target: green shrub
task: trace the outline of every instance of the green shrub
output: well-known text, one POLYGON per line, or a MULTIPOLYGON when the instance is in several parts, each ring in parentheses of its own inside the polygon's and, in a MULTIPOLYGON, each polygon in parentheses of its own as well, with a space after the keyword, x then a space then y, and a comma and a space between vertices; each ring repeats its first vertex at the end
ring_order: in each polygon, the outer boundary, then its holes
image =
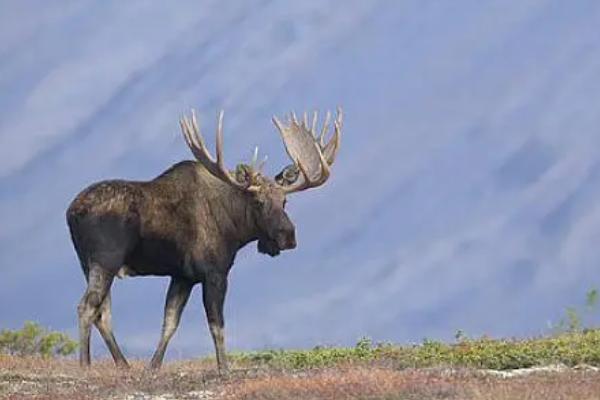
POLYGON ((460 367, 504 370, 561 363, 570 366, 585 364, 600 366, 600 330, 589 329, 578 332, 568 332, 552 336, 520 340, 497 340, 488 338, 470 339, 461 334, 458 343, 446 343, 425 339, 422 344, 405 346, 389 344, 373 344, 369 338, 360 339, 354 347, 346 348, 324 347, 319 346, 309 350, 276 350, 236 353, 230 355, 233 361, 245 367, 271 367, 285 369, 304 369, 334 366, 349 362, 369 364, 373 361, 394 365, 398 368, 450 367, 460 367))
POLYGON ((77 343, 64 333, 47 330, 35 322, 27 321, 21 330, 13 330, 5 329, 0 331, 0 353, 23 356, 28 355, 40 355, 44 357, 67 356, 75 352, 77 347, 77 343))
POLYGON ((571 306, 565 308, 565 316, 559 320, 558 324, 553 328, 557 332, 569 332, 573 333, 585 330, 584 325, 585 316, 590 317, 595 312, 597 307, 599 294, 597 289, 590 289, 586 294, 585 303, 585 307, 577 307, 571 306))

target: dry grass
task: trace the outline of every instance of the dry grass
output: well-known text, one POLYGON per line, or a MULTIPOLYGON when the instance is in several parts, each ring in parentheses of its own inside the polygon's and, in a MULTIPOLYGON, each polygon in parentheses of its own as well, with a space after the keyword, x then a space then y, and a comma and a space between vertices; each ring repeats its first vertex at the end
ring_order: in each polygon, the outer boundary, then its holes
POLYGON ((487 376, 472 370, 457 371, 441 370, 410 370, 396 371, 377 368, 359 368, 321 370, 306 374, 271 376, 248 380, 224 386, 225 398, 233 400, 252 399, 276 400, 274 399, 299 400, 325 399, 430 400, 454 399, 459 400, 513 400, 517 399, 546 400, 561 400, 565 399, 582 400, 600 399, 600 374, 596 372, 577 372, 545 373, 509 379, 487 376))
POLYGON ((395 371, 381 368, 347 367, 321 370, 292 374, 282 374, 252 379, 226 385, 224 389, 225 398, 232 399, 385 399, 400 398, 415 399, 419 398, 444 399, 457 395, 462 391, 440 373, 430 373, 414 371, 395 371))
POLYGON ((451 370, 443 368, 398 370, 394 366, 376 362, 343 364, 333 367, 299 370, 287 370, 268 368, 243 368, 233 365, 232 372, 225 377, 219 377, 215 372, 213 362, 203 360, 169 363, 159 372, 147 371, 143 362, 134 362, 130 370, 117 370, 109 360, 96 363, 91 369, 81 370, 75 361, 0 356, 0 399, 151 399, 155 400, 184 399, 251 399, 280 400, 343 399, 369 399, 386 400, 415 399, 432 400, 436 399, 485 400, 542 399, 547 400, 572 399, 583 400, 600 399, 600 372, 588 370, 573 370, 538 373, 516 378, 503 378, 468 369, 451 370))
POLYGON ((168 393, 178 398, 187 398, 190 392, 197 398, 200 393, 208 390, 211 385, 215 387, 219 379, 213 368, 205 362, 200 361, 192 363, 175 363, 166 365, 159 373, 146 369, 145 362, 133 362, 130 370, 117 369, 111 361, 96 362, 91 369, 80 369, 77 362, 72 360, 57 360, 26 357, 0 356, 0 398, 19 399, 125 399, 129 394, 135 398, 152 398, 152 396, 168 393), (149 396, 141 396, 142 393, 149 396))

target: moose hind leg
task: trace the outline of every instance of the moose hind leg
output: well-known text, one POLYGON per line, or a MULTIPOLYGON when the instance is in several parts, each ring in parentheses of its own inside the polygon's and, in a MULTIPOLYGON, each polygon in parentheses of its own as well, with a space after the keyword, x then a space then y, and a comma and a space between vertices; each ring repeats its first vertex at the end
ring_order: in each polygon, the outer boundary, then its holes
POLYGON ((203 285, 203 302, 212 338, 214 343, 218 368, 221 373, 227 371, 227 362, 225 354, 224 323, 223 311, 224 303, 227 287, 227 278, 220 276, 213 276, 206 280, 203 285))
POLYGON ((117 343, 113 333, 112 326, 111 303, 110 289, 100 307, 100 312, 98 317, 95 321, 95 325, 103 338, 111 354, 116 365, 120 367, 129 367, 128 363, 121 351, 117 343))
POLYGON ((160 368, 162 364, 165 352, 169 342, 176 330, 179 324, 182 312, 189 298, 193 284, 185 280, 173 278, 170 282, 166 298, 163 324, 160 342, 152 358, 150 367, 154 369, 160 368))
POLYGON ((108 293, 113 280, 113 275, 109 272, 105 270, 98 264, 92 263, 88 273, 88 286, 78 306, 80 346, 80 362, 81 366, 90 366, 90 342, 91 324, 95 322, 100 316, 100 308, 108 293))

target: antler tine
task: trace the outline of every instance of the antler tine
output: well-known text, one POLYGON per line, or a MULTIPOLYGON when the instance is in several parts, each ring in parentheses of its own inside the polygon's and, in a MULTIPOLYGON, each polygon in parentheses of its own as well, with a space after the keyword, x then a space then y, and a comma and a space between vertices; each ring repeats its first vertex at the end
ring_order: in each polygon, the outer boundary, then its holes
POLYGON ((276 116, 273 116, 272 119, 272 121, 276 127, 280 132, 284 130, 284 128, 282 124, 276 116))
POLYGON ((190 125, 193 133, 191 137, 195 144, 197 146, 202 149, 203 153, 210 159, 212 160, 212 156, 208 152, 205 146, 205 143, 201 133, 199 127, 196 116, 195 110, 191 108, 191 125, 188 119, 188 125, 190 125))
POLYGON ((265 156, 261 162, 257 165, 256 169, 258 172, 262 172, 263 169, 265 164, 266 164, 268 157, 266 154, 265 156))
POLYGON ((258 158, 258 146, 255 146, 255 147, 251 161, 251 167, 254 168, 256 167, 258 158))
POLYGON ((194 111, 192 108, 192 116, 191 120, 184 116, 180 121, 180 123, 185 140, 196 158, 204 164, 209 165, 214 162, 214 160, 204 145, 204 141, 200 132, 194 111))
POLYGON ((324 139, 329 129, 329 124, 331 116, 331 112, 327 111, 325 119, 319 138, 319 143, 322 148, 324 145, 324 139))
POLYGON ((337 112, 336 118, 341 128, 343 124, 343 111, 341 107, 339 105, 336 109, 336 114, 337 112))
POLYGON ((185 139, 186 143, 195 155, 194 147, 194 144, 189 135, 188 127, 186 118, 182 117, 179 122, 180 122, 180 126, 185 139))
POLYGON ((220 173, 229 178, 228 180, 232 178, 226 170, 224 163, 223 150, 223 122, 224 112, 222 109, 219 113, 217 126, 216 139, 217 164, 220 173))
POLYGON ((312 120, 311 131, 316 141, 317 139, 316 128, 318 116, 318 112, 316 111, 317 110, 313 111, 313 118, 312 120))
POLYGON ((268 158, 267 154, 259 163, 258 160, 259 148, 260 147, 256 146, 255 147, 251 161, 250 167, 256 172, 262 172, 262 170, 268 158))
POLYGON ((216 151, 217 155, 216 162, 207 149, 203 138, 200 132, 194 109, 190 120, 185 116, 181 118, 180 123, 186 142, 197 160, 214 176, 231 185, 244 190, 253 190, 249 181, 247 184, 241 184, 233 178, 226 168, 224 163, 223 150, 223 124, 224 110, 220 111, 218 118, 216 137, 216 151))
POLYGON ((338 106, 336 118, 334 122, 334 134, 332 138, 325 145, 321 144, 321 149, 327 160, 330 165, 334 162, 338 151, 341 139, 341 132, 343 117, 342 109, 338 106))

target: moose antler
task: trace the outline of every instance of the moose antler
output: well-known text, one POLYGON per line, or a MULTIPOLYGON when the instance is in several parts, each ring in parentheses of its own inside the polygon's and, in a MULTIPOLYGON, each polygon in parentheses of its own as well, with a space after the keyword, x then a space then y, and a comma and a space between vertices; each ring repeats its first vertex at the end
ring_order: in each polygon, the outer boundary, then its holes
POLYGON ((286 151, 302 175, 293 184, 281 186, 286 193, 291 193, 319 186, 326 182, 330 174, 330 167, 334 161, 340 144, 342 121, 343 116, 341 108, 338 108, 336 118, 334 122, 334 134, 326 144, 325 137, 329 129, 330 112, 328 112, 319 135, 316 130, 318 115, 314 111, 311 126, 309 128, 308 116, 305 112, 303 120, 300 124, 296 116, 293 112, 287 125, 283 125, 275 116, 272 120, 283 138, 286 151))
POLYGON ((248 179, 245 183, 241 183, 234 179, 225 166, 223 154, 223 123, 224 111, 221 110, 218 117, 218 121, 216 137, 216 147, 217 157, 216 162, 207 149, 198 125, 194 110, 191 111, 191 120, 184 116, 180 119, 181 129, 187 144, 198 161, 213 175, 223 181, 233 186, 243 190, 252 191, 256 189, 252 184, 252 180, 248 179))

